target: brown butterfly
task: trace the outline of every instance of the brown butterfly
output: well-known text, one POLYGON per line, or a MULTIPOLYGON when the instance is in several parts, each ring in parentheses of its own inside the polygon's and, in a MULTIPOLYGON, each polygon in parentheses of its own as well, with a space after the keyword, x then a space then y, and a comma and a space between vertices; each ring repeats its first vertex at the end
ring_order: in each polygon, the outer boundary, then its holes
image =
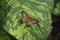
POLYGON ((26 12, 22 11, 21 14, 22 12, 22 22, 26 23, 27 25, 36 24, 37 22, 38 21, 34 19, 29 16, 26 12))

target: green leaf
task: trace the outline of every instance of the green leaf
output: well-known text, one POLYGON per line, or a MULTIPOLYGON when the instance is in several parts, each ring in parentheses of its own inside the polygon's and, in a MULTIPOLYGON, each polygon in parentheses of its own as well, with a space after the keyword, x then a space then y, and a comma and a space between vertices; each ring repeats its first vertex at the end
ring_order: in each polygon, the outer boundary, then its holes
MULTIPOLYGON (((18 40, 45 40, 51 31, 52 29, 51 22, 52 24, 51 13, 53 9, 53 7, 54 3, 53 5, 54 0, 4 0, 6 1, 8 6, 6 6, 6 10, 10 10, 5 12, 7 13, 6 14, 4 20, 5 18, 4 22, 5 22, 3 26, 3 27, 7 32, 13 36, 18 40), (22 15, 21 16, 21 11, 26 11, 29 16, 33 18, 38 20, 39 21, 38 24, 34 24, 30 25, 30 27, 27 26, 26 23, 21 23, 22 15)), ((3 15, 2 17, 4 17, 3 15)), ((5 8, 5 7, 4 6, 4 8, 5 8)), ((4 14, 5 14, 5 13, 4 12, 4 14)))
POLYGON ((5 31, 3 31, 0 27, 0 40, 11 40, 9 36, 7 35, 5 31))
POLYGON ((60 16, 60 3, 59 1, 56 5, 56 6, 54 10, 54 14, 60 16))

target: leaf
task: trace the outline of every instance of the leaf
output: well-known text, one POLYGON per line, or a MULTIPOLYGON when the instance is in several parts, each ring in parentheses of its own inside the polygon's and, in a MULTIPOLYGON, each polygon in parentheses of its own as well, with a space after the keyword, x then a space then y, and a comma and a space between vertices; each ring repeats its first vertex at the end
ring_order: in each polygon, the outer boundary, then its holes
POLYGON ((54 14, 60 16, 60 3, 59 1, 56 5, 56 6, 54 10, 54 14))
MULTIPOLYGON (((8 6, 7 6, 6 10, 7 10, 8 10, 8 7, 10 7, 9 11, 8 12, 6 11, 7 14, 6 13, 4 20, 5 18, 5 22, 3 26, 3 27, 7 32, 13 36, 18 40, 45 40, 51 31, 52 29, 51 22, 52 24, 51 13, 53 9, 53 7, 54 3, 53 5, 54 0, 4 0, 6 1, 8 6), (21 20, 22 18, 21 11, 26 11, 29 16, 33 18, 38 20, 39 21, 37 26, 37 24, 33 24, 29 27, 25 24, 27 23, 22 23, 21 20), (31 31, 30 32, 30 30, 31 30, 31 31), (35 34, 35 35, 34 36, 34 34, 35 34), (23 37, 23 35, 24 35, 24 36, 23 37)), ((2 17, 4 17, 3 15, 2 17)), ((5 8, 5 7, 4 6, 4 8, 5 8)), ((5 13, 4 12, 4 14, 5 14, 5 13)))
POLYGON ((3 31, 0 27, 0 40, 11 40, 9 36, 7 35, 5 31, 3 31))

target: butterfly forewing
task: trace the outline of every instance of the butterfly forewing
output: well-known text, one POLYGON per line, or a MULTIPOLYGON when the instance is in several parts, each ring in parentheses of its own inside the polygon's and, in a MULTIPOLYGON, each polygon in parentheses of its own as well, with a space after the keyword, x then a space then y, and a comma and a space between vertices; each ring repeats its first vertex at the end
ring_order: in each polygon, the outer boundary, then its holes
POLYGON ((27 23, 27 25, 36 24, 38 22, 32 18, 28 15, 27 14, 26 12, 22 12, 22 22, 27 23))

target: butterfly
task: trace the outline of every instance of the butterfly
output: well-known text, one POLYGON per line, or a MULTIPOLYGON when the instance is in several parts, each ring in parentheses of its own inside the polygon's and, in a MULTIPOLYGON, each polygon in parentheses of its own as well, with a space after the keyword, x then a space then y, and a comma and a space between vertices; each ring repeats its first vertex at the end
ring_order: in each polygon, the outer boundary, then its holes
POLYGON ((36 24, 37 22, 38 21, 34 19, 29 16, 26 12, 22 11, 21 14, 22 12, 22 22, 26 23, 28 25, 36 24))

